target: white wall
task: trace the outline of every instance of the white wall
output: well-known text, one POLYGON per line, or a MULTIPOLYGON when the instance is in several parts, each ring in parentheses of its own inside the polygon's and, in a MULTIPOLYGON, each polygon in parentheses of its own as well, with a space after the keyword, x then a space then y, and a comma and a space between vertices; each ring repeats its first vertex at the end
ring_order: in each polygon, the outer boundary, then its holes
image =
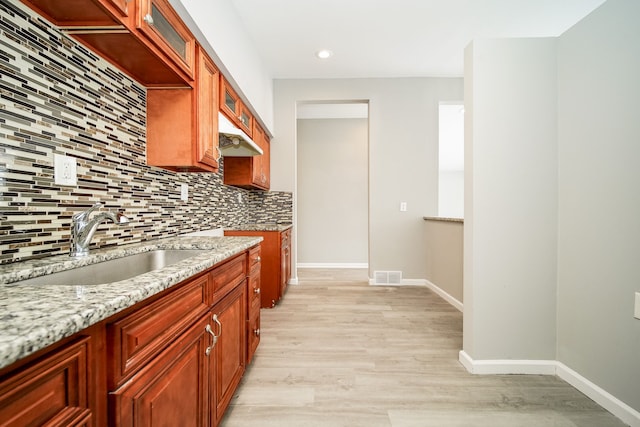
POLYGON ((298 263, 350 266, 368 264, 368 119, 359 119, 314 119, 298 120, 297 149, 298 173, 297 209, 298 263))
POLYGON ((559 222, 558 359, 640 412, 640 320, 633 319, 633 297, 640 289, 640 124, 638 104, 640 97, 640 3, 636 0, 610 0, 559 38, 559 222))
POLYGON ((247 34, 230 0, 203 1, 199 0, 168 0, 214 60, 231 82, 245 102, 247 102, 269 132, 273 134, 273 83, 270 74, 263 64, 261 59, 253 43, 247 34))
POLYGON ((556 303, 557 182, 556 123, 556 39, 503 39, 474 41, 465 51, 465 214, 464 241, 465 261, 464 284, 464 351, 474 359, 555 359, 556 303))
MULTIPOLYGON (((462 99, 462 78, 404 78, 393 79, 275 80, 274 85, 274 103, 275 138, 272 145, 272 168, 271 185, 273 190, 294 192, 296 172, 296 103, 302 101, 369 100, 369 177, 370 270, 401 270, 407 279, 424 279, 426 275, 424 263, 425 251, 423 216, 435 216, 437 212, 438 137, 437 130, 439 101, 462 99), (408 212, 399 212, 400 201, 408 202, 408 212)), ((331 165, 327 164, 327 173, 331 173, 331 165)), ((294 215, 299 214, 294 206, 294 215)))

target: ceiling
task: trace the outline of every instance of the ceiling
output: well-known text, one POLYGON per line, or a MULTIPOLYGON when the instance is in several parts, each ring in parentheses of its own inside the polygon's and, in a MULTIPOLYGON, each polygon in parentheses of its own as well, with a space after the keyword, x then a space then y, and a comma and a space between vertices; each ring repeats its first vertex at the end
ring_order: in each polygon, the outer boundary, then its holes
POLYGON ((273 78, 323 78, 424 77, 428 76, 459 77, 463 75, 463 50, 470 41, 479 38, 526 37, 543 37, 558 36, 603 3, 604 0, 230 0, 273 78), (331 49, 334 54, 330 59, 320 60, 313 55, 320 49, 331 49))

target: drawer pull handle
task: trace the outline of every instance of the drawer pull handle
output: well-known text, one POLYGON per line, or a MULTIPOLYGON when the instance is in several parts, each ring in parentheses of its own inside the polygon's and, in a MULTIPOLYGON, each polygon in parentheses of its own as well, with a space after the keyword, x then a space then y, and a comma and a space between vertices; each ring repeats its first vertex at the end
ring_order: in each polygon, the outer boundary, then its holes
POLYGON ((222 332, 222 326, 219 320, 218 319, 217 314, 214 314, 212 319, 218 326, 218 330, 219 332, 216 337, 216 341, 221 336, 222 332))
POLYGON ((212 345, 206 348, 205 353, 208 357, 215 346, 218 338, 213 332, 211 327, 208 323, 205 328, 205 331, 212 335, 212 345))
POLYGON ((259 328, 254 330, 254 335, 256 336, 260 336, 260 330, 259 328))
POLYGON ((255 294, 260 294, 261 292, 260 288, 255 288, 254 291, 255 294))

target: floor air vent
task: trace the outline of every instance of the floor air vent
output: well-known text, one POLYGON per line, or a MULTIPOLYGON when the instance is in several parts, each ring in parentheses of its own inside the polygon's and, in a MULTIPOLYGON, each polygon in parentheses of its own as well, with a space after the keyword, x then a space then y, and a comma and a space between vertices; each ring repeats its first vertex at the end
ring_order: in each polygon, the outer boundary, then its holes
POLYGON ((375 284, 386 284, 397 285, 401 284, 402 280, 402 271, 375 271, 374 274, 375 284))

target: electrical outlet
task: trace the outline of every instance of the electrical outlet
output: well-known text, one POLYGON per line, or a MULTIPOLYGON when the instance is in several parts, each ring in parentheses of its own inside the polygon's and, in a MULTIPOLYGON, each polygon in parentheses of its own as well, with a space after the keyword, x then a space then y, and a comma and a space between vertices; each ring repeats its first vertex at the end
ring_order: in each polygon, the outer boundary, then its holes
POLYGON ((635 295, 635 301, 634 316, 636 319, 640 319, 640 292, 636 292, 635 295))
POLYGON ((407 202, 401 202, 400 205, 400 211, 402 212, 406 212, 407 210, 407 202))
POLYGON ((188 202, 188 184, 184 183, 182 183, 180 187, 181 193, 181 200, 186 202, 187 200, 188 202))
POLYGON ((77 185, 77 165, 75 157, 70 157, 58 154, 54 154, 54 181, 56 185, 73 186, 77 185))

